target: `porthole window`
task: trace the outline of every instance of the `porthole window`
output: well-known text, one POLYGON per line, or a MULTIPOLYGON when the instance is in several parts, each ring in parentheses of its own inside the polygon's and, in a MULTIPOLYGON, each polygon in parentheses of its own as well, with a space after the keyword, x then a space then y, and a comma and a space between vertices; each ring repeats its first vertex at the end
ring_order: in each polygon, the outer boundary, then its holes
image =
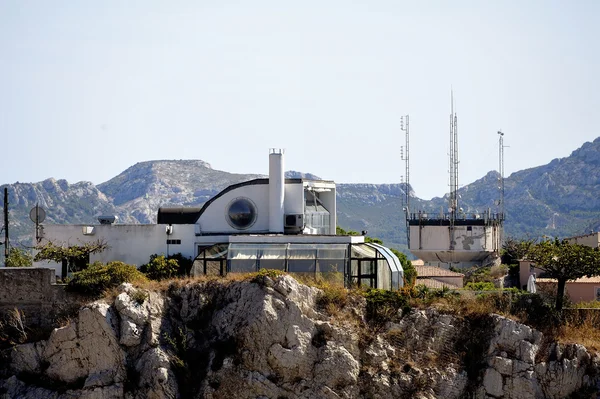
POLYGON ((241 197, 231 201, 227 208, 226 214, 226 218, 229 224, 236 229, 243 230, 247 229, 255 223, 257 216, 257 212, 255 204, 250 199, 241 197))

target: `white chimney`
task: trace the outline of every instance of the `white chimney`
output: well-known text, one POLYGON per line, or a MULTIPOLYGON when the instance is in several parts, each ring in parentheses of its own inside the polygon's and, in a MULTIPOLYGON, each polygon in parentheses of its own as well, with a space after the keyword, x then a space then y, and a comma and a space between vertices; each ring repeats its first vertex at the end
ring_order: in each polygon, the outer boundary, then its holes
POLYGON ((285 187, 283 149, 270 149, 269 154, 269 232, 274 233, 284 233, 284 195, 285 187))

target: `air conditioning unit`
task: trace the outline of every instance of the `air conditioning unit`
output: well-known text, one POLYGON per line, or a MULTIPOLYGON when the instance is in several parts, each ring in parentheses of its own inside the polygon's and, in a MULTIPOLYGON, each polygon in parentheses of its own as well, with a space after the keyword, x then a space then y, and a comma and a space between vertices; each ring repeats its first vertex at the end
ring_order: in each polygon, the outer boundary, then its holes
POLYGON ((304 226, 304 215, 302 214, 288 214, 284 215, 284 226, 286 230, 302 230, 304 226))

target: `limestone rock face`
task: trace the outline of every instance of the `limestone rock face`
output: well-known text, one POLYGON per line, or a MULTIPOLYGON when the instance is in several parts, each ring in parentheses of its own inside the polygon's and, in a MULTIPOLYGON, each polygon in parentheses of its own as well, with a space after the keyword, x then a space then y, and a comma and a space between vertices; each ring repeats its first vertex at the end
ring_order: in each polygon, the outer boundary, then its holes
POLYGON ((512 398, 563 398, 568 396, 586 385, 590 385, 594 370, 598 370, 597 363, 600 359, 594 359, 582 345, 566 345, 553 344, 545 353, 540 353, 540 346, 542 342, 542 333, 522 324, 498 315, 493 315, 494 326, 493 337, 490 342, 488 353, 488 367, 485 372, 483 387, 486 394, 493 397, 512 398), (555 359, 548 361, 535 362, 539 354, 541 358, 555 359))
POLYGON ((85 386, 102 386, 123 381, 125 377, 124 354, 118 343, 114 329, 116 315, 107 304, 93 304, 80 310, 77 322, 55 330, 47 341, 43 355, 44 359, 49 365, 44 374, 54 380, 72 383, 81 378, 86 378, 85 386))
POLYGON ((299 283, 288 275, 274 278, 263 276, 250 281, 190 283, 170 286, 168 293, 142 292, 127 283, 119 287, 119 293, 112 303, 95 302, 82 307, 70 323, 54 330, 48 340, 16 346, 3 355, 9 366, 0 369, 0 392, 7 398, 89 399, 138 398, 162 399, 184 397, 207 398, 383 398, 398 397, 425 398, 564 398, 586 386, 593 386, 599 382, 600 357, 591 355, 582 345, 546 345, 540 332, 499 315, 492 315, 482 321, 446 314, 432 308, 395 314, 388 322, 367 321, 364 298, 351 298, 341 314, 328 313, 318 307, 320 290, 299 283))

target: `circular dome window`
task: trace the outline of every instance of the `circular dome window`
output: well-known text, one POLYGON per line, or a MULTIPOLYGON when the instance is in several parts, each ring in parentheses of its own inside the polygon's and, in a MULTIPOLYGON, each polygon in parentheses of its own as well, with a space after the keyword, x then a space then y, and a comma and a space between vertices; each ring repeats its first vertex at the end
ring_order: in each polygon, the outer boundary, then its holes
POLYGON ((255 204, 249 198, 237 198, 232 200, 228 206, 226 215, 228 223, 233 227, 241 230, 249 228, 255 223, 257 216, 257 212, 255 204))

